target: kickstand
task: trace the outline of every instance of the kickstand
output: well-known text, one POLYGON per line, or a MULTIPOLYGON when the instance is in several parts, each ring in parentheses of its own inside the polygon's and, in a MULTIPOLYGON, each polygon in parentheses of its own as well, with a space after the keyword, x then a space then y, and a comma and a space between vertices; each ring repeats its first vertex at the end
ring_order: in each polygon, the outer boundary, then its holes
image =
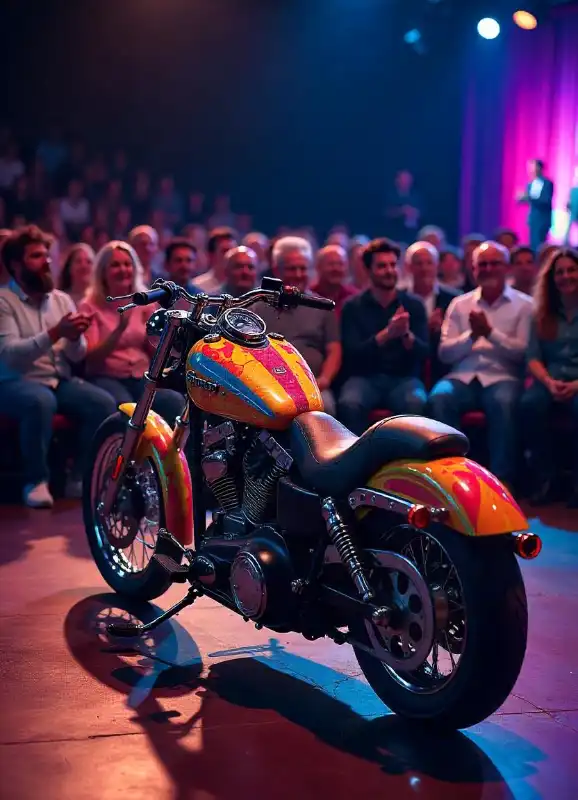
POLYGON ((166 611, 153 620, 145 624, 121 621, 107 625, 107 631, 111 636, 120 637, 133 637, 141 635, 155 629, 165 621, 171 618, 188 606, 192 605, 199 595, 198 589, 191 587, 185 596, 178 602, 166 611))

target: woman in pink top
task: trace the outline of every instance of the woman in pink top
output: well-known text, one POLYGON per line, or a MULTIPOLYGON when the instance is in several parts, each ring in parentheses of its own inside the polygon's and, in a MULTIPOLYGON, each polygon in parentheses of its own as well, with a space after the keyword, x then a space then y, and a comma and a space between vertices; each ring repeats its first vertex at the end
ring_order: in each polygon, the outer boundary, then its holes
MULTIPOLYGON (((91 382, 109 392, 118 404, 139 400, 144 387, 144 373, 148 369, 152 352, 146 333, 146 323, 152 312, 150 308, 136 308, 122 315, 118 315, 118 307, 128 301, 106 303, 106 296, 122 296, 145 289, 142 266, 134 250, 127 242, 111 241, 100 250, 96 257, 92 281, 79 308, 93 315, 93 320, 87 332, 86 376, 91 382)), ((184 397, 176 391, 164 389, 157 392, 153 408, 171 424, 184 407, 184 397)))

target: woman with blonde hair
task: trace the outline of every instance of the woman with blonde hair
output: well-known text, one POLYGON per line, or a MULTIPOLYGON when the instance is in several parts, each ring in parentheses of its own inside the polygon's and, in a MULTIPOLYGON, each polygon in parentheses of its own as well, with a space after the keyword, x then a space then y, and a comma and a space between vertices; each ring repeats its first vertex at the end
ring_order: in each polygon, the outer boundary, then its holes
POLYGON ((83 243, 78 243, 71 246, 66 256, 59 278, 58 288, 68 294, 77 306, 83 299, 86 291, 91 282, 95 258, 95 252, 90 245, 83 243))
MULTIPOLYGON (((86 335, 87 342, 86 375, 89 380, 112 395, 118 405, 139 400, 144 387, 144 373, 148 369, 152 352, 146 333, 146 322, 152 312, 150 308, 135 308, 119 316, 118 307, 127 301, 106 302, 106 296, 122 296, 145 290, 142 267, 134 249, 125 241, 111 241, 100 250, 96 257, 93 277, 80 308, 85 313, 92 315, 92 323, 86 335)), ((184 400, 182 395, 172 390, 164 389, 157 392, 153 407, 171 424, 183 408, 184 400)))
MULTIPOLYGON (((564 407, 572 419, 576 435, 578 431, 578 251, 567 248, 554 250, 540 270, 535 289, 535 312, 528 351, 528 370, 534 381, 522 398, 521 409, 523 420, 522 428, 527 438, 526 449, 530 454, 532 474, 536 479, 535 491, 532 497, 534 504, 541 504, 555 499, 552 440, 550 425, 554 412, 564 407)), ((576 465, 574 492, 570 500, 570 506, 578 506, 578 459, 576 465)), ((573 449, 578 455, 578 446, 573 449)))

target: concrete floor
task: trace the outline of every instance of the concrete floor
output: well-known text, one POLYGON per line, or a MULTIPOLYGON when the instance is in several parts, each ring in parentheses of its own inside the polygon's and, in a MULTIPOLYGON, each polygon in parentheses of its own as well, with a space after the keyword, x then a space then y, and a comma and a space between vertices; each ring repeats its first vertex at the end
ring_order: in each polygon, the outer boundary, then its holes
MULTIPOLYGON (((443 740, 404 726, 381 705, 362 678, 350 650, 323 640, 312 644, 294 635, 272 638, 204 598, 142 643, 115 644, 98 632, 103 619, 122 613, 122 602, 108 591, 87 553, 78 506, 64 503, 47 513, 0 507, 0 797, 4 800, 169 800, 328 798, 334 799, 475 798, 550 798, 562 800, 578 797, 578 516, 560 509, 533 526, 545 539, 542 557, 524 566, 530 605, 530 639, 526 663, 514 692, 500 712, 478 727, 443 740)), ((180 596, 178 586, 162 599, 163 608, 180 596)))

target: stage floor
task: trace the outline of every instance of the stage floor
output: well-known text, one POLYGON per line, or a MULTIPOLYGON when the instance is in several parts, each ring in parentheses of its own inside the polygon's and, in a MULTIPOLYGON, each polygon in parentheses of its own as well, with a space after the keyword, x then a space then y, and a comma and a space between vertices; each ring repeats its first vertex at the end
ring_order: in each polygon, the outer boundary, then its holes
MULTIPOLYGON (((530 603, 530 640, 525 666, 514 692, 497 715, 465 734, 433 739, 403 725, 382 706, 361 677, 351 651, 324 640, 310 644, 298 636, 270 636, 204 598, 139 645, 116 644, 98 635, 99 624, 109 616, 121 613, 122 603, 108 592, 89 557, 77 505, 64 503, 47 513, 0 507, 0 797, 4 800, 170 800, 275 800, 315 798, 347 799, 462 798, 537 798, 574 799, 578 790, 578 516, 559 509, 533 526, 545 539, 541 558, 523 566, 530 603)), ((162 599, 164 608, 181 595, 178 586, 162 599)))

